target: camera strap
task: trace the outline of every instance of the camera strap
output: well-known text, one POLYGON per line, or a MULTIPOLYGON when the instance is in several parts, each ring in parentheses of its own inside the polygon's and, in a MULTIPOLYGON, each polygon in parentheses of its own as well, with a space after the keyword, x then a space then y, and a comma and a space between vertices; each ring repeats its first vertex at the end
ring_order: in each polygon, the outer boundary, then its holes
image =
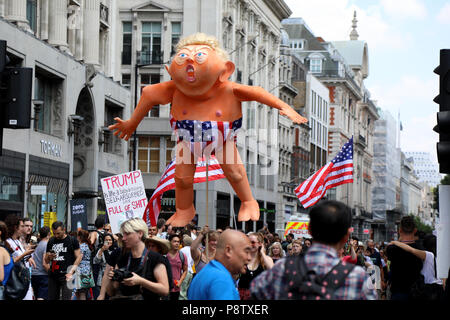
MULTIPOLYGON (((139 265, 139 268, 143 265, 144 261, 145 258, 146 260, 148 249, 145 247, 142 255, 141 258, 139 265)), ((129 254, 127 266, 127 269, 128 271, 131 263, 132 253, 130 252, 129 254)))

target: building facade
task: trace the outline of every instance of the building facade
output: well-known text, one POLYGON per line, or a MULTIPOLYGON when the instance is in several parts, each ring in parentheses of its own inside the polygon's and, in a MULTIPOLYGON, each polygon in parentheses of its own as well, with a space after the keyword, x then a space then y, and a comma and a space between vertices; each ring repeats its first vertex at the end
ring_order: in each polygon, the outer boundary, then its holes
POLYGON ((5 0, 0 2, 0 39, 7 41, 7 54, 11 61, 9 66, 33 68, 33 80, 31 110, 31 128, 19 130, 4 129, 3 154, 0 158, 0 179, 10 186, 3 188, 0 200, 0 220, 8 213, 31 217, 37 230, 42 225, 46 212, 55 212, 57 219, 67 223, 70 230, 70 199, 86 199, 88 223, 92 224, 98 213, 106 213, 102 198, 100 178, 128 171, 126 143, 112 136, 106 126, 112 124, 115 117, 129 118, 130 92, 118 83, 113 71, 113 57, 110 53, 115 25, 115 1, 47 1, 5 0), (41 186, 40 191, 36 192, 36 186, 41 186))
MULTIPOLYGON (((338 153, 343 144, 353 136, 354 140, 354 183, 337 187, 329 190, 326 196, 330 199, 336 199, 348 204, 353 209, 355 235, 365 238, 370 235, 363 230, 369 230, 372 217, 371 196, 373 149, 373 143, 374 123, 378 118, 376 107, 364 85, 364 80, 368 75, 369 70, 368 59, 368 47, 366 42, 357 40, 356 24, 350 36, 352 40, 327 42, 316 36, 301 18, 290 18, 283 21, 283 26, 289 34, 292 50, 308 68, 310 72, 326 89, 326 99, 318 99, 316 112, 317 118, 311 117, 311 157, 312 169, 317 170, 338 153)), ((314 91, 311 113, 314 114, 314 91)))
MULTIPOLYGON (((181 37, 198 32, 202 32, 215 36, 228 53, 237 68, 230 80, 245 84, 259 86, 279 97, 279 51, 281 20, 289 16, 291 11, 282 0, 272 1, 235 0, 209 1, 172 0, 172 1, 118 1, 121 33, 116 39, 121 50, 118 56, 121 60, 120 72, 122 76, 122 84, 131 87, 133 106, 138 101, 141 89, 145 85, 166 81, 170 79, 164 68, 164 63, 169 63, 176 44, 181 37)), ((237 223, 237 227, 247 231, 261 229, 266 222, 273 231, 275 227, 275 216, 278 200, 277 190, 278 158, 278 111, 254 102, 246 102, 242 104, 243 116, 243 128, 237 139, 238 150, 246 166, 249 181, 255 198, 259 203, 261 211, 261 219, 257 222, 237 223)), ((137 168, 143 172, 147 195, 151 196, 168 162, 172 159, 175 143, 169 123, 170 105, 161 105, 153 108, 139 126, 137 132, 137 153, 130 160, 130 164, 137 163, 137 168)), ((235 225, 240 204, 228 182, 224 179, 209 183, 208 197, 210 204, 206 204, 206 184, 198 184, 194 186, 195 198, 194 202, 197 212, 196 221, 201 225, 207 224, 213 228, 223 228, 228 225, 235 225)), ((164 193, 160 217, 167 219, 175 212, 175 195, 174 190, 164 193)))
POLYGON ((431 154, 427 152, 421 152, 405 151, 406 157, 411 158, 413 162, 414 166, 414 172, 418 177, 420 182, 424 182, 428 184, 432 187, 435 187, 440 184, 442 177, 439 171, 439 166, 436 162, 432 160, 431 154))

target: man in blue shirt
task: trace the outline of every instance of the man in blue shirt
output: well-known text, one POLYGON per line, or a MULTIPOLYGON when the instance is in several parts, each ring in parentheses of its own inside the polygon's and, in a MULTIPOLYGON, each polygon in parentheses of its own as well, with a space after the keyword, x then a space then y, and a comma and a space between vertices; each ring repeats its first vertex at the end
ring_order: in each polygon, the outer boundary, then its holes
POLYGON ((207 265, 193 278, 188 291, 188 300, 239 300, 240 298, 234 278, 237 274, 245 273, 245 267, 251 260, 250 252, 251 248, 251 243, 247 236, 242 232, 228 229, 223 232, 220 236, 217 243, 215 258, 207 265))

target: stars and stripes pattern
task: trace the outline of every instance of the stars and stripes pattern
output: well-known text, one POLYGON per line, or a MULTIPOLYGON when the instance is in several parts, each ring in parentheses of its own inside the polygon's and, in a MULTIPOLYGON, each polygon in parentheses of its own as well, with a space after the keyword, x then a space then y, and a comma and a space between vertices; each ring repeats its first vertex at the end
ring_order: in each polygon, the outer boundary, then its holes
POLYGON ((353 182, 353 136, 343 147, 334 159, 316 172, 297 187, 294 191, 305 209, 317 203, 324 195, 327 190, 342 184, 351 183, 353 182))
POLYGON ((233 139, 236 143, 236 131, 242 127, 242 118, 232 121, 210 121, 188 120, 175 120, 171 114, 170 119, 170 124, 172 128, 177 134, 177 142, 184 141, 190 142, 190 149, 193 154, 200 154, 208 145, 213 150, 220 146, 227 140, 233 139))
MULTIPOLYGON (((166 168, 162 176, 145 209, 143 219, 149 226, 155 226, 161 209, 161 200, 164 192, 175 188, 175 180, 174 178, 175 174, 176 162, 174 158, 166 168)), ((210 156, 208 163, 208 181, 212 181, 225 178, 224 174, 217 159, 213 156, 210 156)), ((194 183, 206 182, 206 162, 205 158, 201 158, 196 165, 196 170, 194 176, 194 183)))

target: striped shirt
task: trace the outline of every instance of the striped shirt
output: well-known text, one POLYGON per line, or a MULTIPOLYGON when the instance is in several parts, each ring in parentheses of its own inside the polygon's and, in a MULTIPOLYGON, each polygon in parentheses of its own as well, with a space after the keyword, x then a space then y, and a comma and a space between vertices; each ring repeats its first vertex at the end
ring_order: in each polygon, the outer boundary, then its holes
MULTIPOLYGON (((264 272, 252 281, 250 289, 253 296, 259 300, 278 300, 283 298, 288 287, 286 279, 284 276, 285 270, 285 259, 280 259, 272 268, 264 272)), ((335 290, 335 300, 372 300, 376 299, 376 290, 369 289, 368 282, 369 279, 364 269, 359 266, 355 266, 345 280, 345 285, 335 290)), ((314 243, 308 250, 305 255, 305 261, 309 270, 313 270, 320 276, 327 274, 334 266, 338 264, 340 260, 336 250, 329 246, 317 243, 314 243)))

